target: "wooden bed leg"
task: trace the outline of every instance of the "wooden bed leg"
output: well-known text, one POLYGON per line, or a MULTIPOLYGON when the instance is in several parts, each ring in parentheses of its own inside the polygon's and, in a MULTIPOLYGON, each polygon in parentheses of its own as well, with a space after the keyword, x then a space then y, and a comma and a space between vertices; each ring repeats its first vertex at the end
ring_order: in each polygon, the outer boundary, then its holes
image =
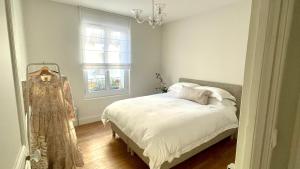
POLYGON ((112 138, 115 139, 116 137, 116 133, 113 129, 112 131, 112 138))

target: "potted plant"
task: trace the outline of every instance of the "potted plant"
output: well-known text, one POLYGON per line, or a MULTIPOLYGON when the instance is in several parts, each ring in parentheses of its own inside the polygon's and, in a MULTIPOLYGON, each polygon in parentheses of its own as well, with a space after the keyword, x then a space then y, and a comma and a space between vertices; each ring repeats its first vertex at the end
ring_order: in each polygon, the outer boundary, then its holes
POLYGON ((160 82, 160 87, 158 87, 155 89, 162 93, 166 93, 168 90, 167 86, 166 88, 166 83, 164 82, 162 77, 160 73, 156 73, 155 76, 156 74, 156 80, 157 78, 160 82))

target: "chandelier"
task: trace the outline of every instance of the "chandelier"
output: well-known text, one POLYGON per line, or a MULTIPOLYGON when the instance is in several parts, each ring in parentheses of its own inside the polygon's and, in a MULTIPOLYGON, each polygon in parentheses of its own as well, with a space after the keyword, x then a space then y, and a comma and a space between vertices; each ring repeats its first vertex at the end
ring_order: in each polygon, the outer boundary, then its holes
POLYGON ((156 1, 152 0, 152 16, 147 17, 143 17, 142 14, 143 10, 141 9, 132 9, 131 11, 134 15, 135 20, 136 18, 137 23, 144 23, 145 21, 149 23, 149 25, 153 27, 154 29, 156 26, 160 26, 162 25, 164 20, 166 16, 166 13, 164 13, 164 9, 166 5, 162 3, 156 3, 154 2, 156 1))

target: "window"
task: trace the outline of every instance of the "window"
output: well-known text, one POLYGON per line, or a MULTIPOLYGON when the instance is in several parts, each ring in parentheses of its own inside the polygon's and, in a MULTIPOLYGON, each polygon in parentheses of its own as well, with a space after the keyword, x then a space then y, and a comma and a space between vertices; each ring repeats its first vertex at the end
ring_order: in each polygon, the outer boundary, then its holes
POLYGON ((130 44, 129 31, 125 28, 105 26, 96 24, 84 23, 82 29, 82 43, 83 67, 85 83, 85 89, 86 97, 94 97, 114 95, 118 95, 127 94, 129 91, 130 58, 130 44))

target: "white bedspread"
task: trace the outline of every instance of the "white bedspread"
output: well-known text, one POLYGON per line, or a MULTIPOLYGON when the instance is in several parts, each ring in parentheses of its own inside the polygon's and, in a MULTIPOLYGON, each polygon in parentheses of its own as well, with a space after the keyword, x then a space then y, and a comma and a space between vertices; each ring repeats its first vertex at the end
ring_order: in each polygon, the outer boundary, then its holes
POLYGON ((104 123, 110 121, 117 125, 119 128, 141 148, 144 149, 144 156, 149 157, 150 161, 149 165, 151 169, 159 169, 162 164, 166 161, 170 162, 175 158, 212 139, 219 134, 226 130, 238 127, 238 121, 235 113, 236 109, 235 106, 224 106, 221 102, 208 105, 201 105, 197 103, 186 100, 176 98, 169 94, 159 94, 129 99, 118 101, 108 106, 103 112, 102 119, 104 123))

